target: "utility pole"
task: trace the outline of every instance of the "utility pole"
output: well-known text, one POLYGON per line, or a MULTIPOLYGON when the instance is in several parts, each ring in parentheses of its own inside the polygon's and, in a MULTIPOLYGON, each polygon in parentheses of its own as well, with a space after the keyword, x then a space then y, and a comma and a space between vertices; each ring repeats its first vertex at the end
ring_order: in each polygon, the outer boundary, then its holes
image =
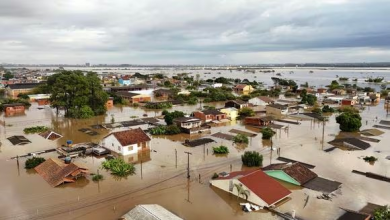
POLYGON ((142 165, 143 161, 142 160, 142 153, 141 151, 140 163, 141 161, 140 165, 141 175, 141 179, 143 179, 143 173, 142 170, 143 172, 142 165))
POLYGON ((186 153, 188 157, 187 170, 187 179, 191 178, 190 177, 190 173, 189 160, 189 156, 193 154, 189 152, 183 152, 186 153))
POLYGON ((272 163, 272 157, 273 145, 272 136, 271 138, 271 146, 270 159, 270 166, 272 163))
POLYGON ((175 166, 177 169, 177 149, 175 149, 175 166))
POLYGON ((323 123, 322 138, 322 150, 324 150, 324 140, 325 126, 325 118, 324 117, 322 123, 323 123))

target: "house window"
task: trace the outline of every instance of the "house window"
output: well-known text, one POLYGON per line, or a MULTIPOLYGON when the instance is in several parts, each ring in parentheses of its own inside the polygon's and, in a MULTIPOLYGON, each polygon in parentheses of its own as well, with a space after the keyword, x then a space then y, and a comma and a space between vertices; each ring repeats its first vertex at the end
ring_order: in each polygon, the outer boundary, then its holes
POLYGON ((130 151, 134 150, 133 149, 133 146, 129 146, 128 149, 130 151))
POLYGON ((119 145, 118 147, 118 151, 121 151, 121 147, 119 145))
POLYGON ((112 147, 114 147, 114 144, 112 142, 112 147))

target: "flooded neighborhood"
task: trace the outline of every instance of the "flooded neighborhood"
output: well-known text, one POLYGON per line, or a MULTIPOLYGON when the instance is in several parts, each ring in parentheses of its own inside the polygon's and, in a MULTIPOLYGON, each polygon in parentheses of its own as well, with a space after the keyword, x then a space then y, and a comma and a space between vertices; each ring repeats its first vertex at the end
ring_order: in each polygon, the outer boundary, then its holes
MULTIPOLYGON (((4 82, 0 135, 1 139, 0 154, 1 179, 0 184, 0 219, 125 219, 143 212, 163 212, 179 219, 355 219, 368 219, 380 208, 390 203, 390 151, 388 147, 390 124, 387 90, 390 70, 385 68, 239 68, 213 67, 153 68, 94 68, 90 67, 72 68, 35 67, 2 69, 14 77, 4 82), (56 94, 72 94, 53 90, 57 83, 47 90, 41 89, 62 74, 67 76, 90 77, 100 82, 100 89, 107 97, 103 104, 105 111, 86 117, 58 102, 56 94), (342 123, 343 115, 353 115, 349 121, 358 120, 357 128, 342 123), (27 161, 33 158, 44 158, 31 168, 27 168, 27 161), (114 162, 125 167, 112 169, 114 162), (89 71, 95 72, 91 77, 89 71)), ((76 95, 67 102, 78 102, 81 95, 76 95)))

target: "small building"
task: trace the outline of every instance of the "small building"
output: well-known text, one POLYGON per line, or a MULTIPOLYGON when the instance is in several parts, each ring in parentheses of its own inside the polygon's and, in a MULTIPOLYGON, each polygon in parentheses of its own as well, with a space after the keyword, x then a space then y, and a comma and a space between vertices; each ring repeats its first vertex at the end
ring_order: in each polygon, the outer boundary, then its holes
POLYGON ((238 109, 237 109, 233 107, 227 107, 229 108, 224 108, 220 109, 221 112, 226 114, 227 118, 231 120, 236 120, 238 116, 238 109))
POLYGON ((127 155, 135 153, 139 151, 149 149, 150 147, 150 137, 140 128, 135 129, 131 129, 122 131, 113 132, 108 135, 101 140, 101 145, 104 147, 121 155, 127 155))
POLYGON ((114 98, 113 97, 109 97, 108 100, 107 100, 105 105, 107 109, 110 108, 112 108, 114 105, 114 98))
POLYGON ((48 140, 52 140, 53 141, 63 137, 63 136, 53 131, 49 130, 41 133, 39 133, 39 135, 48 140))
POLYGON ((151 88, 148 85, 144 84, 140 84, 138 85, 123 86, 115 87, 111 87, 110 90, 112 92, 116 92, 123 91, 127 92, 132 91, 137 91, 148 90, 151 88))
POLYGON ((168 99, 173 97, 174 96, 174 92, 172 90, 168 89, 156 89, 158 90, 154 90, 153 93, 156 98, 164 99, 168 99))
POLYGON ((35 99, 35 100, 39 106, 50 105, 50 99, 46 99, 42 98, 43 99, 35 99))
POLYGON ((211 86, 214 88, 220 88, 224 85, 221 83, 215 83, 211 86))
POLYGON ((249 103, 254 105, 265 106, 270 104, 274 104, 275 102, 274 100, 266 96, 258 96, 260 97, 255 97, 251 99, 248 101, 249 103))
POLYGON ((35 88, 42 84, 43 83, 16 83, 14 84, 10 84, 6 86, 6 93, 9 97, 13 98, 17 98, 18 95, 22 93, 27 94, 32 92, 34 88, 35 88))
POLYGON ((271 124, 274 119, 272 116, 266 116, 262 117, 247 117, 244 119, 244 123, 247 125, 258 126, 267 126, 271 124))
POLYGON ((118 92, 116 93, 118 96, 128 100, 131 103, 138 103, 149 102, 151 101, 151 97, 149 95, 145 94, 141 94, 128 92, 122 91, 123 92, 118 92))
POLYGON ((202 121, 198 118, 192 117, 181 117, 173 120, 173 123, 180 127, 183 132, 186 133, 190 134, 202 132, 206 132, 210 131, 211 127, 207 125, 202 125, 202 121))
POLYGON ((322 94, 323 94, 327 93, 328 89, 326 88, 318 88, 317 91, 317 93, 322 94))
POLYGON ((233 89, 234 92, 239 93, 248 94, 252 92, 253 90, 254 92, 254 88, 250 85, 242 84, 237 84, 233 89))
POLYGON ((266 114, 273 115, 287 115, 289 111, 288 112, 289 107, 286 105, 277 104, 273 104, 271 105, 267 105, 266 108, 266 114))
POLYGON ((229 100, 231 101, 227 101, 225 104, 225 107, 232 107, 237 109, 241 109, 245 107, 247 107, 250 105, 246 102, 241 100, 229 100))
POLYGON ((25 105, 22 103, 13 103, 11 104, 4 104, 2 105, 4 110, 5 114, 24 113, 25 111, 25 105))
POLYGON ((131 85, 131 80, 130 76, 126 75, 118 79, 118 83, 123 86, 126 86, 131 85))
POLYGON ((371 99, 371 103, 376 104, 380 102, 381 94, 379 93, 373 93, 369 95, 370 99, 371 99))
POLYGON ((156 204, 146 204, 148 205, 142 204, 144 205, 138 205, 130 211, 118 219, 121 220, 183 220, 183 219, 177 216, 161 206, 156 204))
POLYGON ((33 95, 28 95, 30 103, 31 102, 39 102, 36 100, 50 100, 51 94, 31 94, 33 95))
POLYGON ((272 206, 285 199, 291 194, 291 191, 287 189, 275 180, 269 176, 261 170, 252 170, 250 171, 240 171, 232 172, 226 175, 221 176, 215 179, 210 181, 211 185, 236 196, 239 195, 238 188, 242 188, 244 190, 248 192, 247 197, 247 201, 253 203, 262 207, 268 207, 272 206))
POLYGON ((356 105, 356 100, 354 99, 344 99, 341 101, 341 105, 344 106, 352 106, 356 105))
POLYGON ((26 137, 18 135, 16 135, 14 136, 8 137, 7 139, 14 145, 24 145, 32 142, 26 138, 26 137))
POLYGON ((210 110, 198 111, 194 112, 194 117, 201 119, 203 121, 208 122, 217 120, 218 121, 222 120, 227 118, 227 115, 224 113, 218 110, 214 109, 208 109, 210 110))
POLYGON ((79 178, 85 176, 89 171, 85 168, 75 164, 74 163, 66 164, 62 161, 58 159, 54 159, 50 158, 36 167, 34 168, 37 172, 50 186, 55 187, 64 183, 68 183, 73 182, 79 178))
POLYGON ((345 90, 343 89, 333 89, 331 92, 335 95, 342 95, 342 96, 347 94, 345 90))
POLYGON ((300 163, 298 162, 294 162, 296 163, 286 163, 272 164, 262 169, 266 174, 276 179, 284 181, 295 185, 302 186, 308 182, 312 180, 317 177, 317 174, 312 171, 300 163))

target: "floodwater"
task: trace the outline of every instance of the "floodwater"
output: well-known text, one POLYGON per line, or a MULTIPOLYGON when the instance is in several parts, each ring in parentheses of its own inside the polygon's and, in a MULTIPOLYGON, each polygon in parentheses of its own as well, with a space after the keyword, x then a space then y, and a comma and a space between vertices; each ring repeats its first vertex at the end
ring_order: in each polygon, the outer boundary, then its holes
MULTIPOLYGON (((16 160, 9 160, 14 156, 64 145, 68 139, 75 143, 91 141, 96 143, 109 132, 103 129, 94 130, 98 132, 98 136, 90 136, 79 131, 80 128, 88 128, 92 125, 110 121, 113 113, 116 122, 130 120, 132 116, 142 117, 145 112, 149 116, 161 115, 160 111, 146 111, 142 108, 116 107, 109 110, 107 115, 85 120, 74 120, 57 117, 50 108, 40 109, 34 103, 23 116, 7 117, 1 114, 1 119, 6 125, 0 127, 0 135, 2 144, 0 148, 0 219, 116 219, 138 204, 151 203, 159 204, 185 219, 278 219, 278 217, 264 211, 247 213, 242 212, 236 197, 220 190, 209 186, 208 182, 213 174, 217 172, 243 169, 239 156, 246 150, 256 150, 264 155, 263 166, 276 162, 276 151, 270 154, 269 142, 261 140, 261 134, 250 139, 249 145, 235 145, 230 141, 214 138, 217 142, 193 148, 185 147, 181 143, 188 139, 194 139, 200 137, 187 135, 157 136, 152 139, 151 146, 153 151, 147 154, 126 156, 126 160, 136 162, 137 174, 126 178, 115 178, 104 170, 98 171, 104 175, 104 180, 98 183, 93 182, 90 176, 75 183, 52 188, 34 171, 23 169, 25 159, 21 159, 19 168, 16 160), (45 140, 37 134, 25 135, 32 143, 22 146, 13 146, 5 138, 14 135, 23 135, 23 128, 44 124, 65 137, 54 141, 45 140), (231 151, 226 157, 217 157, 211 154, 212 146, 225 145, 231 151), (187 152, 191 152, 190 159, 191 179, 187 179, 187 152), (175 151, 177 151, 177 167, 176 162, 175 151)), ((335 219, 340 213, 340 207, 356 210, 361 208, 368 202, 384 205, 390 201, 390 184, 352 173, 352 169, 389 175, 390 161, 384 158, 390 155, 388 130, 384 130, 385 134, 377 137, 381 142, 371 143, 372 147, 364 151, 348 151, 337 149, 328 153, 322 151, 322 123, 303 120, 301 125, 289 125, 289 131, 279 130, 273 140, 274 147, 281 149, 281 156, 316 165, 314 171, 320 176, 344 183, 331 202, 315 198, 322 193, 282 183, 293 192, 290 199, 276 208, 284 213, 296 210, 298 216, 305 219, 335 219), (362 156, 374 156, 380 159, 373 165, 363 161, 362 156), (310 199, 304 208, 305 199, 308 194, 310 199)), ((375 124, 375 116, 379 120, 388 118, 381 102, 378 106, 368 107, 362 114, 363 129, 370 128, 375 124)), ((325 125, 324 150, 332 146, 327 143, 340 133, 333 114, 325 125)), ((74 161, 89 168, 90 172, 96 173, 104 159, 89 156, 78 158, 74 161)), ((221 132, 227 133, 233 128, 257 133, 259 130, 242 125, 240 122, 233 122, 228 126, 214 126, 211 133, 221 132)), ((189 113, 200 107, 196 106, 175 106, 171 110, 180 110, 189 113)), ((46 158, 57 157, 56 152, 41 155, 46 158)), ((215 103, 217 107, 223 103, 215 103)))

